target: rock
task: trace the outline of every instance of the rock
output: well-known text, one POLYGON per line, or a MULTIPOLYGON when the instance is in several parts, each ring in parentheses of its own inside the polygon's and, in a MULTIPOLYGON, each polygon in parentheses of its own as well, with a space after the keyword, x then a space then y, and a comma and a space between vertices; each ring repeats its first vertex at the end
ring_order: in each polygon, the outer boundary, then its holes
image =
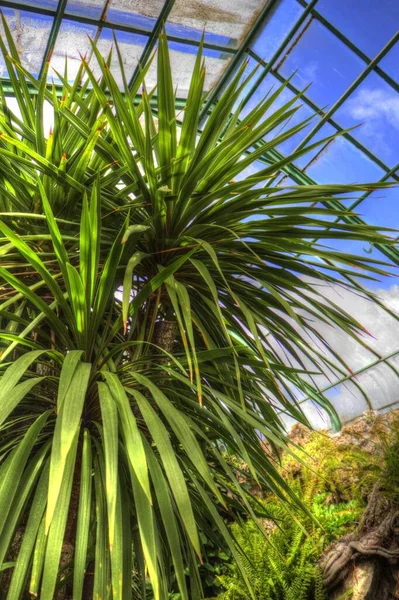
POLYGON ((299 423, 295 423, 292 427, 288 437, 293 443, 303 447, 312 439, 313 431, 307 427, 299 423))

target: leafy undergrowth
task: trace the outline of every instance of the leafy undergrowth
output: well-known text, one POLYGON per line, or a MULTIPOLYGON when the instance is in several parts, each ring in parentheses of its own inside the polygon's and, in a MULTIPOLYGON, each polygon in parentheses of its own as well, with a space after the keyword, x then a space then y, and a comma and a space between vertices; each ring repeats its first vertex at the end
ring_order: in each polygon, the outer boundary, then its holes
MULTIPOLYGON (((367 497, 376 481, 382 481, 385 492, 395 499, 399 497, 399 416, 394 413, 384 418, 368 414, 345 428, 339 436, 331 437, 325 434, 306 432, 301 445, 310 468, 305 468, 289 455, 282 456, 281 471, 288 483, 293 487, 308 511, 307 515, 270 497, 261 498, 260 502, 268 518, 260 520, 260 527, 253 520, 232 525, 231 530, 243 554, 247 575, 253 587, 256 600, 325 600, 326 596, 317 562, 324 550, 333 542, 356 528, 367 501, 367 497)), ((209 591, 221 585, 222 591, 213 595, 216 600, 248 600, 248 591, 236 563, 216 560, 206 582, 209 591)))
MULTIPOLYGON (((243 552, 246 571, 253 587, 256 600, 306 600, 310 598, 317 600, 324 600, 325 596, 317 561, 326 546, 352 529, 356 525, 363 509, 363 503, 357 499, 336 504, 329 503, 329 492, 325 491, 313 494, 314 482, 292 482, 309 512, 307 516, 272 499, 262 501, 266 512, 270 518, 262 522, 264 532, 251 520, 241 525, 235 524, 231 527, 233 535, 243 552)), ((248 598, 248 592, 236 563, 230 563, 224 575, 218 578, 225 591, 218 596, 218 600, 243 600, 248 598)))

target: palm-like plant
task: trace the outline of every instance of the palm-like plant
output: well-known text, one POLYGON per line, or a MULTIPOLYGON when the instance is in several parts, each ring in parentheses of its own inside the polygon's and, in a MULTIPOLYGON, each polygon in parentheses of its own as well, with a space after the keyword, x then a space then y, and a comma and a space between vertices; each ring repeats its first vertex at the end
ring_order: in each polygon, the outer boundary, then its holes
POLYGON ((74 84, 69 84, 67 72, 58 75, 63 83, 61 97, 46 84, 47 71, 38 82, 22 68, 11 36, 5 26, 8 48, 0 41, 21 115, 14 115, 2 94, 0 116, 1 383, 0 388, 0 544, 4 597, 15 600, 29 592, 43 600, 63 597, 128 599, 144 595, 147 584, 156 600, 167 598, 173 585, 183 600, 203 597, 198 567, 203 550, 199 533, 205 530, 228 546, 240 565, 240 557, 224 521, 245 513, 255 518, 249 498, 228 455, 235 454, 247 463, 252 477, 268 490, 285 497, 291 493, 263 448, 262 437, 276 450, 287 445, 277 408, 306 423, 297 400, 298 390, 328 408, 328 403, 311 384, 308 375, 331 363, 331 356, 306 341, 309 333, 325 345, 313 322, 320 318, 356 337, 362 327, 341 308, 322 299, 322 284, 353 285, 342 276, 351 271, 380 272, 376 261, 333 251, 317 240, 334 238, 389 242, 383 233, 370 226, 334 222, 343 213, 332 201, 336 195, 366 187, 337 185, 282 188, 267 186, 275 174, 304 151, 246 177, 244 171, 257 158, 306 126, 306 122, 281 131, 297 108, 295 99, 274 112, 270 110, 283 89, 283 85, 240 121, 239 97, 247 83, 241 68, 198 134, 205 70, 199 51, 181 124, 177 115, 165 34, 159 38, 157 95, 145 89, 146 67, 132 90, 119 91, 109 65, 92 45, 103 76, 98 81, 84 58, 74 84), (45 136, 42 115, 47 101, 54 112, 54 129, 45 136), (271 139, 259 150, 250 150, 264 135, 271 139), (280 348, 296 363, 294 368, 281 359, 280 348))

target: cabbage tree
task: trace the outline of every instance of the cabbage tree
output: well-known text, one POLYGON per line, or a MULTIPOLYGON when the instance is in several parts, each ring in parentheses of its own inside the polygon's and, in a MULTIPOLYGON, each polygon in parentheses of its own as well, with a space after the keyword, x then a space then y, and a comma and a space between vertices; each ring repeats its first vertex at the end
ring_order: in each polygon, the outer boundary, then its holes
POLYGON ((38 81, 23 69, 8 28, 5 40, 0 42, 18 106, 14 112, 2 91, 0 113, 0 556, 3 598, 16 600, 24 597, 90 599, 168 598, 173 590, 183 600, 202 598, 200 565, 204 558, 204 535, 229 548, 239 566, 242 560, 225 522, 248 516, 256 520, 256 510, 236 465, 244 461, 251 479, 285 501, 298 502, 275 468, 279 450, 288 447, 281 413, 307 423, 297 399, 307 395, 336 416, 332 407, 312 383, 311 374, 323 372, 333 360, 344 372, 346 368, 316 329, 318 319, 357 337, 363 327, 341 307, 323 299, 323 287, 332 284, 357 289, 347 273, 371 277, 385 268, 369 257, 348 255, 328 247, 331 239, 390 243, 383 230, 355 222, 335 199, 338 195, 373 188, 373 184, 276 187, 275 176, 306 150, 280 160, 265 162, 262 170, 252 173, 250 167, 257 159, 303 129, 309 123, 289 124, 298 107, 299 97, 273 109, 285 88, 281 86, 240 119, 240 99, 250 77, 242 66, 225 91, 201 130, 199 119, 204 96, 205 67, 199 49, 184 110, 177 112, 166 37, 160 36, 157 55, 158 81, 155 91, 145 88, 146 67, 129 90, 116 44, 124 85, 120 91, 109 64, 92 45, 102 76, 98 79, 84 59, 74 82, 70 84, 67 71, 58 74, 63 90, 47 85, 48 67, 38 81), (43 112, 54 111, 54 126, 49 133, 43 129, 43 112), (264 452, 265 439, 272 452, 264 452))

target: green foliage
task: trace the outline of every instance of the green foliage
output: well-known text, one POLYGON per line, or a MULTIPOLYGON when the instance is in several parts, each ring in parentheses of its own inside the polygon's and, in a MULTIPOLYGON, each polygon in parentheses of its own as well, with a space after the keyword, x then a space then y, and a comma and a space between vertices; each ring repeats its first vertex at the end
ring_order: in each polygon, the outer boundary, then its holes
MULTIPOLYGON (((252 519, 243 524, 236 523, 232 527, 232 533, 238 545, 244 554, 245 568, 254 590, 256 600, 307 600, 312 597, 316 600, 326 600, 320 572, 316 564, 323 550, 331 541, 340 537, 352 529, 357 522, 363 508, 359 500, 337 505, 325 505, 327 493, 315 495, 313 502, 306 506, 318 523, 303 518, 303 514, 294 514, 283 505, 270 501, 265 503, 265 510, 269 515, 271 520, 265 523, 266 538, 252 519)), ((227 573, 220 577, 220 582, 226 590, 218 596, 218 600, 243 600, 249 596, 239 569, 232 562, 227 573)))
MULTIPOLYGON (((373 458, 371 454, 353 444, 345 444, 338 441, 324 432, 311 432, 302 448, 304 453, 300 455, 313 470, 305 471, 295 458, 285 454, 282 463, 284 473, 289 477, 314 478, 315 493, 324 496, 329 505, 337 505, 355 500, 365 500, 373 485, 374 479, 370 468, 373 458)), ((372 446, 376 453, 382 457, 376 446, 372 446)))
MULTIPOLYGON (((352 501, 365 501, 375 484, 379 482, 382 492, 389 496, 396 503, 399 499, 399 415, 397 411, 384 415, 370 411, 353 423, 345 426, 338 438, 331 437, 321 432, 309 432, 306 442, 303 446, 305 460, 319 474, 316 491, 324 496, 331 507, 352 501)), ((306 473, 292 456, 285 454, 282 461, 283 472, 290 477, 311 477, 310 472, 306 473)))
MULTIPOLYGON (((237 469, 225 461, 222 448, 245 462, 254 481, 294 508, 301 504, 260 442, 260 432, 276 450, 288 444, 275 404, 304 424, 307 419, 297 404, 295 390, 314 399, 337 419, 333 406, 308 382, 330 362, 330 347, 312 324, 319 319, 357 338, 363 327, 340 307, 322 298, 323 285, 337 284, 358 292, 358 285, 345 277, 349 272, 368 279, 384 271, 384 265, 368 257, 354 256, 328 248, 328 239, 391 243, 383 230, 358 222, 339 201, 339 195, 379 187, 371 184, 277 187, 274 178, 313 145, 277 162, 268 160, 260 172, 247 175, 252 163, 306 127, 307 121, 290 127, 300 96, 280 106, 284 85, 271 93, 241 121, 235 107, 248 82, 243 64, 198 134, 205 78, 202 53, 198 54, 185 108, 178 123, 166 34, 159 38, 157 97, 144 86, 146 66, 132 88, 120 91, 110 69, 111 57, 104 59, 93 45, 101 76, 95 75, 84 59, 73 84, 61 73, 62 96, 46 85, 46 72, 38 82, 22 66, 14 43, 4 21, 7 44, 0 42, 21 115, 13 114, 0 87, 0 469, 0 567, 15 562, 9 587, 1 586, 6 600, 18 600, 27 588, 42 600, 53 600, 56 590, 66 584, 69 597, 131 600, 133 576, 141 594, 150 586, 154 600, 165 600, 171 592, 191 600, 204 597, 199 566, 206 550, 199 534, 203 531, 219 549, 227 546, 253 598, 251 582, 226 523, 254 515, 247 491, 239 482, 237 469), (54 129, 45 136, 42 114, 47 101, 54 112, 54 129), (23 540, 15 561, 8 560, 15 538, 22 533, 23 540), (289 368, 283 354, 298 366, 289 368), (27 79, 38 93, 29 94, 27 79), (253 151, 265 136, 269 141, 253 151), (318 343, 309 347, 309 335, 318 343)), ((295 530, 288 560, 299 560, 305 570, 314 546, 295 530)), ((346 373, 346 366, 336 353, 337 368, 346 373)), ((123 80, 123 63, 115 45, 123 80)))
POLYGON ((228 547, 221 547, 214 542, 211 537, 206 536, 202 532, 201 537, 204 550, 204 559, 199 568, 200 576, 205 598, 213 597, 221 591, 222 585, 220 578, 227 571, 232 560, 232 555, 228 547))
MULTIPOLYGON (((333 501, 347 483, 335 473, 335 480, 339 482, 338 490, 335 484, 331 488, 331 475, 343 457, 344 450, 336 446, 333 439, 314 432, 302 449, 313 457, 312 469, 301 467, 289 457, 283 457, 282 469, 286 474, 287 480, 305 505, 308 512, 303 514, 287 504, 278 503, 270 497, 263 501, 263 508, 269 519, 261 520, 263 530, 252 520, 232 525, 232 532, 238 546, 243 553, 248 577, 252 582, 256 600, 325 600, 326 596, 317 562, 325 548, 334 540, 338 539, 355 528, 364 509, 364 504, 359 496, 343 502, 333 501)), ((244 600, 247 596, 247 590, 239 569, 234 563, 230 563, 228 571, 219 578, 225 590, 218 596, 217 600, 244 600)), ((352 475, 356 468, 352 463, 352 475)), ((356 465, 361 470, 362 462, 356 465)))
MULTIPOLYGON (((319 524, 304 520, 302 515, 294 516, 280 504, 266 503, 265 508, 272 520, 266 526, 267 540, 253 521, 247 521, 244 525, 236 524, 232 525, 232 532, 237 543, 244 553, 245 568, 254 590, 256 600, 307 600, 312 597, 316 600, 325 600, 325 594, 319 570, 316 564, 324 547, 334 539, 340 537, 354 527, 362 511, 360 503, 345 503, 340 505, 324 506, 321 497, 316 497, 314 502, 308 507, 314 518, 320 518, 319 524)), ((236 565, 232 563, 227 574, 220 576, 220 582, 226 590, 218 596, 218 600, 243 600, 248 597, 248 592, 240 572, 236 565)))
MULTIPOLYGON (((239 546, 245 554, 245 568, 252 585, 256 600, 295 600, 306 600, 315 577, 315 571, 314 562, 317 556, 316 548, 311 538, 307 536, 299 526, 292 526, 292 521, 288 514, 277 506, 268 504, 267 509, 278 524, 268 536, 267 541, 253 521, 249 521, 242 526, 238 524, 232 525, 232 532, 239 546)), ((219 596, 219 600, 239 600, 248 598, 248 592, 237 566, 233 563, 228 574, 221 577, 221 582, 226 590, 219 596)))
POLYGON ((323 547, 335 540, 340 538, 352 530, 354 526, 358 521, 364 509, 364 504, 358 497, 346 502, 334 503, 331 500, 331 494, 327 491, 314 496, 311 508, 312 513, 322 528, 320 534, 323 541, 323 547))
POLYGON ((381 473, 384 490, 394 499, 399 501, 399 439, 397 437, 392 445, 388 448, 384 454, 385 467, 381 473))
POLYGON ((397 411, 384 415, 373 414, 370 418, 372 419, 373 435, 373 451, 367 454, 365 469, 368 483, 370 487, 378 481, 381 488, 381 493, 385 494, 395 503, 399 503, 399 415, 397 411))

